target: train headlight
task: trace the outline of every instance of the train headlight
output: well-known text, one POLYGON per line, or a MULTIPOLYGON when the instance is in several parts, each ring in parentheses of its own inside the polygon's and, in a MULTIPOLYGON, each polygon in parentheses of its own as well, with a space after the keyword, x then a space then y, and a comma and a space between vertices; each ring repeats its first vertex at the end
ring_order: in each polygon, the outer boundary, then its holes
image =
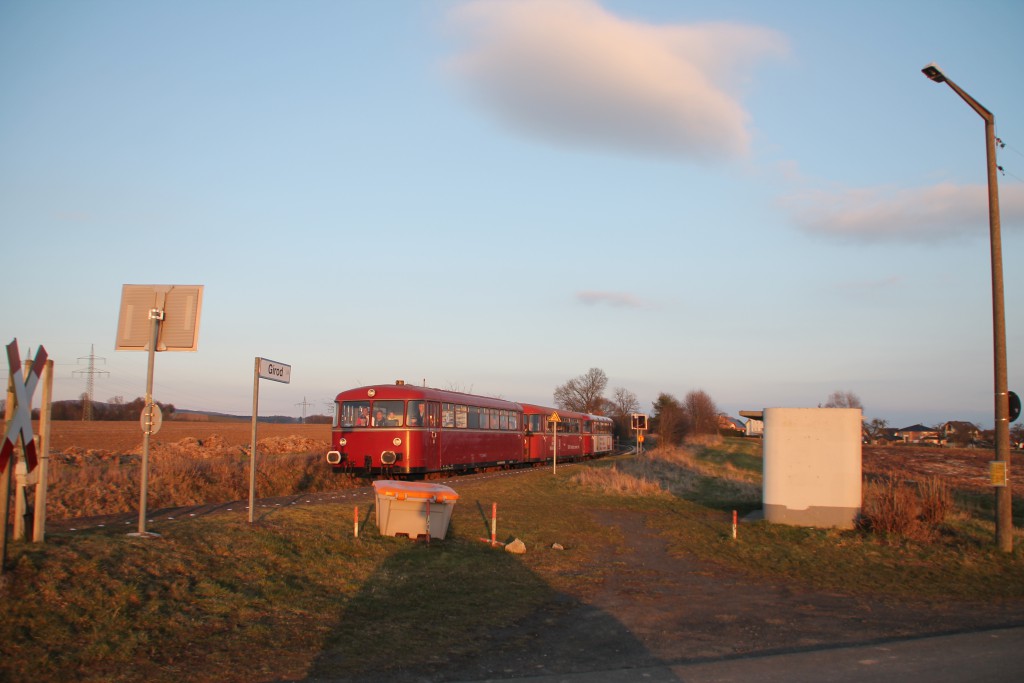
POLYGON ((347 439, 343 438, 340 438, 338 442, 340 448, 341 447, 345 447, 347 444, 347 439))
POLYGON ((341 454, 337 451, 331 451, 327 453, 326 458, 327 462, 332 465, 336 465, 340 464, 342 459, 341 454))
POLYGON ((397 447, 401 446, 402 442, 401 438, 396 436, 393 440, 393 445, 397 447))
POLYGON ((397 454, 393 451, 383 451, 381 454, 381 463, 384 465, 393 465, 397 460, 397 454))

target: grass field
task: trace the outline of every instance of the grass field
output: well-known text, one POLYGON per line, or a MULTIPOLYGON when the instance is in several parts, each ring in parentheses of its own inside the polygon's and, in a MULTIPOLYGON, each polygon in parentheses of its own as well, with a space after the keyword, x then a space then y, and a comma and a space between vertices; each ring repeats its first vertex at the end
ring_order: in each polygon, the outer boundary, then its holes
POLYGON ((447 540, 427 545, 375 534, 368 501, 280 508, 261 513, 254 526, 239 512, 210 515, 153 526, 160 538, 141 540, 110 529, 55 533, 43 544, 13 543, 2 589, 5 613, 0 625, 0 672, 6 680, 215 681, 293 680, 326 673, 351 680, 380 679, 413 666, 424 675, 488 650, 488 634, 546 610, 556 610, 566 594, 584 597, 601 585, 612 566, 598 553, 619 543, 616 529, 597 523, 595 511, 641 513, 673 549, 734 570, 830 591, 949 601, 1024 600, 1024 565, 1019 552, 1006 556, 992 549, 992 526, 983 513, 962 509, 940 525, 938 535, 925 541, 853 531, 802 529, 756 523, 743 525, 740 543, 731 540, 729 510, 757 507, 760 466, 754 443, 728 442, 685 452, 611 458, 551 471, 540 469, 487 478, 450 480, 460 494, 447 540), (498 539, 522 538, 530 552, 514 557, 479 541, 488 535, 491 502, 499 504, 498 539), (366 526, 357 540, 352 528, 355 503, 366 526))

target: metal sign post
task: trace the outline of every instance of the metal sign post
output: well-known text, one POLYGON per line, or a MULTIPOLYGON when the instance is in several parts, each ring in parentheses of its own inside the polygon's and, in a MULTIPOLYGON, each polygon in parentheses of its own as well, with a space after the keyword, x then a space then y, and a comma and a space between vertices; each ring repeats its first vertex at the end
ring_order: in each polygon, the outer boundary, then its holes
MULTIPOLYGON (((151 322, 151 335, 148 350, 147 376, 143 416, 150 414, 153 401, 152 397, 156 347, 159 337, 160 323, 164 317, 163 310, 153 308, 149 312, 149 318, 151 322)), ((158 535, 147 532, 146 527, 150 440, 151 428, 143 428, 143 448, 140 481, 140 496, 138 526, 138 530, 135 535, 142 537, 158 535)))
POLYGON ((203 292, 203 285, 123 285, 115 347, 116 350, 148 351, 145 405, 140 419, 143 433, 143 449, 140 479, 140 498, 138 531, 129 535, 146 538, 158 536, 146 531, 147 496, 149 471, 149 437, 159 429, 162 417, 152 397, 155 356, 156 351, 196 351, 203 292))
POLYGON ((561 419, 557 412, 553 412, 549 417, 549 421, 553 428, 553 474, 557 474, 557 449, 558 425, 561 421, 561 419))
POLYGON ((290 383, 291 366, 258 357, 254 361, 253 399, 250 458, 249 505, 248 521, 251 525, 254 521, 257 445, 259 380, 262 378, 284 383, 290 383))

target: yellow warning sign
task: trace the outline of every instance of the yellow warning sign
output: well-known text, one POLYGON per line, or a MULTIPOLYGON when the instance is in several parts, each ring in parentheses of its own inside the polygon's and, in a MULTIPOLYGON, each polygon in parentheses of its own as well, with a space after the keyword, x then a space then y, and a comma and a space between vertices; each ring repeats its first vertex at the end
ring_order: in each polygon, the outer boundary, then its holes
POLYGON ((1007 466, 1007 462, 1003 461, 990 461, 990 473, 991 485, 995 487, 1004 487, 1008 485, 1007 466))
POLYGON ((554 412, 549 416, 548 421, 551 422, 560 423, 561 419, 557 412, 554 412))

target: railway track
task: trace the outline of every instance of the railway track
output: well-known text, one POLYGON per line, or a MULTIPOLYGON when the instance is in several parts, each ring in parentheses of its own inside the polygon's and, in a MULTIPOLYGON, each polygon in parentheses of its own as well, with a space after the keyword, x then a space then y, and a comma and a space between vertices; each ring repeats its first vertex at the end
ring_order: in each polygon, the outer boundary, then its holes
MULTIPOLYGON (((275 510, 305 506, 355 504, 368 506, 374 502, 374 491, 371 485, 336 490, 257 499, 255 503, 255 514, 257 518, 275 510)), ((217 514, 248 515, 249 506, 247 500, 237 500, 228 502, 157 509, 150 512, 146 519, 147 530, 157 533, 171 525, 200 517, 217 514)), ((109 515, 47 521, 47 534, 110 531, 130 533, 138 525, 139 515, 137 511, 109 515)), ((481 472, 456 476, 445 480, 452 483, 453 488, 463 488, 499 477, 520 476, 542 469, 535 467, 481 472)), ((558 467, 571 467, 576 463, 566 463, 558 467)))

